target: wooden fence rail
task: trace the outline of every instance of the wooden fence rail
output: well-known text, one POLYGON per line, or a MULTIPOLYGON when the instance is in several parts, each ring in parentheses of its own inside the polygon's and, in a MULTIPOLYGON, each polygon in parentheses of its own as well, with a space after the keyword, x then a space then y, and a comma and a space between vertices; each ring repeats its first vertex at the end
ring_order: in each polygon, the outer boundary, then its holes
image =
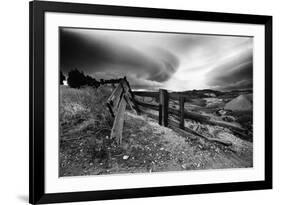
POLYGON ((159 105, 152 104, 143 102, 136 100, 136 103, 141 106, 144 107, 149 108, 153 110, 159 111, 159 105))
POLYGON ((110 112, 114 120, 113 126, 111 130, 111 136, 109 137, 116 139, 117 144, 121 144, 122 140, 122 134, 124 122, 124 118, 125 112, 127 106, 132 110, 139 114, 141 110, 139 107, 142 107, 154 111, 154 113, 148 112, 144 109, 141 111, 144 112, 154 119, 158 119, 160 125, 167 127, 171 127, 185 133, 191 133, 196 136, 204 138, 210 141, 213 141, 221 143, 225 145, 230 145, 231 143, 224 140, 211 138, 189 128, 185 127, 185 119, 189 119, 198 122, 213 125, 224 127, 232 130, 235 134, 239 134, 241 136, 246 137, 244 129, 233 124, 227 122, 214 120, 210 117, 198 113, 192 112, 185 110, 185 102, 191 101, 188 96, 184 96, 180 94, 176 93, 168 93, 168 91, 160 88, 159 92, 148 92, 140 91, 132 92, 129 84, 125 77, 120 79, 106 80, 100 81, 104 84, 112 84, 114 89, 112 93, 109 97, 107 101, 107 105, 110 112), (156 102, 152 103, 143 102, 136 98, 135 96, 143 97, 147 97, 154 98, 156 102), (178 101, 179 109, 169 107, 169 100, 178 101), (158 113, 155 116, 155 112, 158 113))
POLYGON ((243 137, 248 136, 245 134, 246 130, 231 123, 226 122, 222 121, 213 120, 211 117, 203 115, 198 113, 186 111, 184 106, 186 101, 189 101, 188 97, 177 93, 168 93, 168 90, 160 89, 158 93, 156 92, 134 92, 134 96, 149 97, 154 97, 155 99, 159 99, 159 104, 156 105, 144 102, 140 102, 138 99, 136 102, 138 105, 143 107, 158 111, 159 120, 159 124, 168 127, 166 126, 172 127, 171 126, 202 137, 211 141, 219 142, 225 145, 229 145, 231 143, 223 140, 210 138, 203 135, 195 131, 188 128, 184 126, 185 119, 189 119, 198 122, 216 126, 224 127, 229 129, 235 133, 243 137), (177 100, 179 103, 179 109, 169 107, 169 99, 173 100, 177 100), (174 117, 176 121, 169 119, 169 116, 174 117))

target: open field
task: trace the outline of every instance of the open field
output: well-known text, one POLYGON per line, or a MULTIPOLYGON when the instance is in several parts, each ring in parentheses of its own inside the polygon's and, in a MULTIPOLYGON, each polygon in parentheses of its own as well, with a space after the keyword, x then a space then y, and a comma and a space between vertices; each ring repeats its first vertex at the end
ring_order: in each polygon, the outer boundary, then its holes
MULTIPOLYGON (((109 138, 113 120, 105 104, 106 100, 112 91, 111 87, 102 86, 97 89, 89 88, 74 89, 64 86, 60 86, 60 176, 95 175, 100 174, 131 173, 169 171, 209 169, 252 167, 253 147, 251 140, 245 140, 238 137, 229 130, 225 128, 197 123, 193 121, 185 120, 186 127, 195 128, 204 134, 208 134, 212 137, 227 139, 233 145, 227 146, 206 140, 190 133, 184 133, 165 127, 159 125, 157 121, 145 114, 138 115, 130 111, 126 110, 123 134, 123 139, 122 144, 118 146, 115 141, 109 138)), ((222 116, 215 116, 214 111, 231 99, 228 99, 224 101, 216 98, 209 98, 193 100, 185 104, 185 109, 191 109, 217 118, 222 120, 222 116)), ((244 114, 232 113, 231 115, 236 118, 234 123, 238 123, 242 126, 249 124, 251 113, 247 115, 243 119, 244 114)), ((145 97, 144 101, 149 102, 153 104, 154 99, 145 97)), ((171 106, 178 107, 177 102, 172 102, 171 106)))

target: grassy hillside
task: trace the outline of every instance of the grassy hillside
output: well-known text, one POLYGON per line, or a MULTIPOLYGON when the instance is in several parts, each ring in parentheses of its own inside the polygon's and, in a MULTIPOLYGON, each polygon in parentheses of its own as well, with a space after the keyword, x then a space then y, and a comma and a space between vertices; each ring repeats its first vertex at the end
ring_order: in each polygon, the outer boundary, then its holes
POLYGON ((122 144, 118 147, 115 140, 109 138, 113 120, 105 104, 107 99, 112 91, 110 87, 103 86, 96 89, 90 88, 74 89, 64 86, 60 86, 60 145, 59 176, 97 175, 101 174, 150 172, 207 169, 252 167, 252 143, 239 139, 224 129, 215 130, 217 134, 232 142, 232 146, 228 147, 205 140, 189 134, 182 135, 167 127, 160 126, 157 121, 144 114, 137 115, 127 110, 125 113, 125 118, 122 144))

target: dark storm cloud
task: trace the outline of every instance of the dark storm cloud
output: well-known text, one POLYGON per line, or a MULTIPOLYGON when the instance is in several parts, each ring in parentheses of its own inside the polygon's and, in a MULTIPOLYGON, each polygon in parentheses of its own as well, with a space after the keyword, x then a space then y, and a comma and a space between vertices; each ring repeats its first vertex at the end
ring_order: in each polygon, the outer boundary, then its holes
POLYGON ((62 29, 60 35, 60 64, 63 72, 66 73, 70 70, 76 68, 82 70, 86 73, 94 76, 96 72, 109 71, 124 73, 128 72, 143 79, 152 81, 161 82, 168 80, 178 68, 179 62, 176 56, 163 48, 151 47, 147 53, 137 49, 130 45, 130 43, 118 42, 98 36, 88 36, 82 33, 77 33, 67 29, 62 29))
POLYGON ((157 90, 163 86, 164 85, 160 82, 153 81, 144 79, 134 75, 135 74, 128 73, 124 73, 120 72, 116 73, 116 72, 109 71, 107 72, 97 72, 95 73, 95 77, 98 79, 113 79, 126 77, 130 84, 134 89, 149 90, 157 90))
POLYGON ((100 65, 105 61, 110 58, 106 48, 101 43, 97 41, 93 43, 94 42, 81 38, 78 34, 62 29, 61 28, 60 35, 60 65, 63 72, 67 72, 75 68, 78 68, 88 73, 90 69, 89 67, 91 64, 100 65))
POLYGON ((253 88, 253 83, 252 79, 249 79, 240 81, 230 84, 224 85, 223 87, 221 86, 218 87, 219 90, 229 91, 232 90, 241 90, 248 89, 252 90, 253 88))
POLYGON ((219 65, 214 69, 213 69, 207 74, 209 78, 208 83, 210 86, 224 90, 239 89, 248 89, 252 88, 253 70, 253 65, 252 54, 251 50, 244 50, 243 52, 227 61, 219 65))
POLYGON ((60 67, 67 76, 68 71, 76 68, 97 79, 105 79, 127 77, 133 89, 141 89, 154 90, 160 88, 179 91, 209 88, 220 90, 252 88, 253 56, 253 39, 249 37, 243 37, 208 35, 164 33, 150 32, 124 31, 108 30, 86 29, 62 28, 60 31, 60 67))

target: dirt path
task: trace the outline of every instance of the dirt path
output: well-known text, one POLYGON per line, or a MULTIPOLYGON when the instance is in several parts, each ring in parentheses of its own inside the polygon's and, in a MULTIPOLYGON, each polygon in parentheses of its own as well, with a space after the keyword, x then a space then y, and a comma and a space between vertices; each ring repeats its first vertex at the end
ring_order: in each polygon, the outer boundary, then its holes
POLYGON ((232 142, 232 146, 228 147, 196 137, 190 134, 182 136, 173 130, 159 125, 156 121, 146 116, 138 116, 128 112, 126 113, 122 144, 120 147, 113 144, 110 148, 110 159, 107 155, 101 156, 93 156, 89 144, 89 140, 93 135, 89 121, 76 126, 66 133, 68 137, 72 135, 73 139, 62 143, 62 147, 68 147, 68 149, 62 149, 60 156, 61 176, 86 175, 91 175, 117 173, 133 173, 148 172, 171 171, 187 170, 210 169, 233 168, 252 167, 252 143, 244 141, 225 131, 221 130, 217 134, 232 142))
MULTIPOLYGON (((169 128, 161 126, 151 118, 140 116, 136 116, 128 113, 127 118, 128 126, 126 131, 128 139, 130 135, 130 131, 134 131, 134 124, 137 123, 141 132, 135 136, 130 136, 139 139, 132 139, 130 140, 136 143, 141 143, 148 139, 149 143, 144 146, 148 149, 141 151, 148 153, 148 156, 152 156, 147 167, 150 167, 149 171, 174 171, 179 170, 202 169, 234 168, 245 167, 252 167, 252 143, 244 141, 236 137, 229 133, 221 131, 218 135, 222 135, 234 144, 230 147, 226 147, 222 145, 207 141, 203 139, 197 138, 190 134, 190 135, 181 136, 176 132, 169 128), (139 120, 132 120, 137 118, 139 120)), ((132 152, 130 154, 134 155, 136 153, 132 152)))

